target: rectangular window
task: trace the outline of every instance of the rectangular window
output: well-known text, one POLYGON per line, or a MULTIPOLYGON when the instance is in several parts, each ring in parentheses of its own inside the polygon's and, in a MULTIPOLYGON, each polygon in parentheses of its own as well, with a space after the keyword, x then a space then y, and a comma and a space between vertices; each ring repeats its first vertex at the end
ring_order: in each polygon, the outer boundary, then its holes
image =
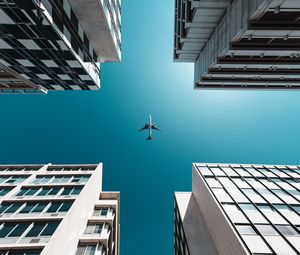
POLYGON ((261 211, 269 220, 271 222, 274 224, 287 224, 286 220, 276 212, 273 208, 268 205, 258 205, 258 207, 261 211))
POLYGON ((0 207, 0 211, 1 215, 3 213, 9 213, 11 214, 16 212, 22 205, 22 203, 17 203, 18 202, 14 203, 2 203, 0 207))
POLYGON ((250 220, 251 222, 256 223, 268 223, 268 222, 265 218, 253 204, 240 204, 240 206, 243 211, 250 220))
POLYGON ((79 246, 77 251, 76 254, 77 255, 94 255, 96 251, 96 247, 98 246, 95 245, 88 245, 84 246, 79 246))
POLYGON ((102 230, 104 224, 102 223, 98 223, 96 224, 88 224, 86 228, 84 233, 87 234, 100 234, 102 230))
POLYGON ((52 235, 58 226, 60 224, 57 222, 51 222, 49 223, 48 223, 41 233, 41 236, 52 236, 52 235))
POLYGON ((94 214, 92 215, 97 216, 107 216, 109 209, 110 208, 97 208, 94 210, 94 214))
POLYGON ((67 212, 69 210, 73 203, 72 201, 67 201, 63 202, 52 202, 51 205, 47 211, 47 213, 63 212, 67 212))
POLYGON ((265 201, 255 190, 251 189, 242 189, 242 190, 249 199, 254 203, 265 203, 265 201))
POLYGON ((286 205, 275 205, 275 208, 290 222, 295 225, 300 225, 300 216, 289 207, 286 205))
POLYGON ((221 202, 225 202, 229 203, 234 201, 232 199, 229 195, 223 188, 213 188, 211 189, 214 194, 220 203, 221 202))
POLYGON ((55 231, 59 224, 59 222, 47 222, 49 223, 41 222, 35 222, 33 226, 27 234, 26 237, 30 237, 47 236, 52 236, 52 235, 55 231))
POLYGON ((293 197, 286 192, 282 190, 272 190, 273 192, 277 194, 277 196, 279 196, 285 203, 290 204, 299 204, 299 202, 293 198, 293 197))
POLYGON ((51 188, 47 187, 46 187, 42 188, 42 190, 36 195, 39 196, 45 196, 50 192, 51 188))
POLYGON ((277 231, 272 227, 274 226, 268 225, 255 225, 256 229, 257 228, 261 235, 265 236, 272 235, 279 235, 277 231))
POLYGON ((235 223, 249 223, 247 219, 242 212, 236 205, 232 204, 224 204, 223 207, 228 216, 234 224, 235 223))
POLYGON ((0 187, 0 197, 3 196, 5 196, 10 190, 11 192, 11 188, 3 188, 1 189, 0 187))
POLYGON ((40 189, 38 188, 21 188, 21 189, 17 195, 15 196, 32 196, 37 193, 37 191, 40 189))
POLYGON ((19 223, 7 236, 8 237, 17 237, 21 236, 24 232, 30 225, 30 223, 19 223))

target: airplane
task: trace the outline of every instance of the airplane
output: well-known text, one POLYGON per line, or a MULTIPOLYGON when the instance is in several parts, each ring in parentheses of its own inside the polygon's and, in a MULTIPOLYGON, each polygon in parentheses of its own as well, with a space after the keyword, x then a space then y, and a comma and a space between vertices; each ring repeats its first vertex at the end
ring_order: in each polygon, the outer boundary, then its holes
POLYGON ((148 129, 148 138, 147 136, 146 140, 153 140, 152 134, 152 130, 162 131, 153 123, 152 122, 152 118, 150 114, 149 117, 149 122, 144 125, 145 126, 138 130, 139 131, 140 131, 148 129))

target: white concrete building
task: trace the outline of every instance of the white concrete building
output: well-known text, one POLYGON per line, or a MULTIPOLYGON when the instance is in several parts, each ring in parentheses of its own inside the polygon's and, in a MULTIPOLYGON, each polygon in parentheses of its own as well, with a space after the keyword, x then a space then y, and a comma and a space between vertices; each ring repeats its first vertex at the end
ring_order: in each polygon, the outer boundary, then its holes
POLYGON ((295 255, 300 253, 300 166, 249 165, 209 164, 195 163, 192 169, 192 192, 175 192, 175 238, 174 243, 175 255, 197 255, 201 254, 210 255, 276 254, 295 255))
POLYGON ((25 1, 17 0, 2 0, 0 4, 0 27, 1 31, 0 44, 0 93, 43 93, 49 90, 100 90, 100 63, 121 60, 121 0, 115 0, 29 0, 25 1))
POLYGON ((102 164, 94 165, 56 165, 49 164, 45 165, 0 165, 0 255, 7 255, 119 255, 119 209, 120 197, 118 192, 102 192, 102 164))
POLYGON ((299 67, 300 59, 299 45, 300 41, 300 28, 299 24, 300 12, 300 1, 290 0, 219 0, 176 0, 175 17, 174 61, 191 62, 195 63, 195 88, 217 89, 226 88, 269 89, 300 89, 300 71, 299 67))

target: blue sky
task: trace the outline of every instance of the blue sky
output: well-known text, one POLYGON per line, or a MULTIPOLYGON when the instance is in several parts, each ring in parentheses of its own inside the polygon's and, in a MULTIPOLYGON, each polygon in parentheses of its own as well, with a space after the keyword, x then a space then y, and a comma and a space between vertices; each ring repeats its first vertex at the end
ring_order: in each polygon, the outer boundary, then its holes
POLYGON ((102 78, 102 90, 98 92, 53 92, 46 95, 0 95, 1 117, 0 163, 91 163, 104 162, 104 190, 112 190, 121 191, 121 253, 132 255, 173 254, 173 191, 187 191, 191 189, 191 162, 258 163, 299 164, 300 91, 217 91, 193 90, 193 65, 172 63, 174 0, 156 0, 148 1, 128 0, 122 2, 122 64, 103 64, 101 68, 102 78), (143 126, 149 114, 153 115, 154 121, 164 132, 154 134, 155 141, 145 141, 146 133, 138 133, 137 129, 143 126))

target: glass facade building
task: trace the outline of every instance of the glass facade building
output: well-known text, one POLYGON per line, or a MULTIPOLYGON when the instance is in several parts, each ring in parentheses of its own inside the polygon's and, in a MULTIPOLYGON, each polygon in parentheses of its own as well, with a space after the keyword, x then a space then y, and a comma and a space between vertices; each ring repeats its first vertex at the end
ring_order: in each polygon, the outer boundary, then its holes
POLYGON ((0 27, 1 31, 0 42, 0 93, 44 93, 50 90, 100 90, 100 63, 110 61, 121 61, 121 0, 105 1, 91 0, 87 1, 71 0, 30 0, 26 1, 18 0, 0 1, 0 27))
POLYGON ((79 255, 83 254, 98 255, 119 255, 119 192, 102 192, 102 165, 56 165, 48 164, 44 165, 0 166, 0 255, 31 255, 62 254, 79 255))
MULTIPOLYGON (((213 254, 229 254, 234 251, 240 253, 231 253, 235 254, 300 254, 300 166, 247 165, 207 164, 193 164, 193 192, 189 195, 196 199, 197 209, 193 217, 198 213, 204 218, 205 225, 208 229, 207 233, 211 238, 211 245, 215 247, 218 252, 213 254), (231 244, 231 248, 225 247, 224 240, 231 244)), ((175 196, 175 250, 179 248, 178 243, 183 247, 188 246, 189 240, 184 234, 180 239, 184 240, 181 245, 179 241, 178 229, 184 220, 179 214, 178 203, 183 203, 179 196, 175 196)), ((188 251, 186 252, 175 252, 175 254, 190 254, 188 251)), ((183 231, 190 231, 185 229, 183 224, 183 231)))

